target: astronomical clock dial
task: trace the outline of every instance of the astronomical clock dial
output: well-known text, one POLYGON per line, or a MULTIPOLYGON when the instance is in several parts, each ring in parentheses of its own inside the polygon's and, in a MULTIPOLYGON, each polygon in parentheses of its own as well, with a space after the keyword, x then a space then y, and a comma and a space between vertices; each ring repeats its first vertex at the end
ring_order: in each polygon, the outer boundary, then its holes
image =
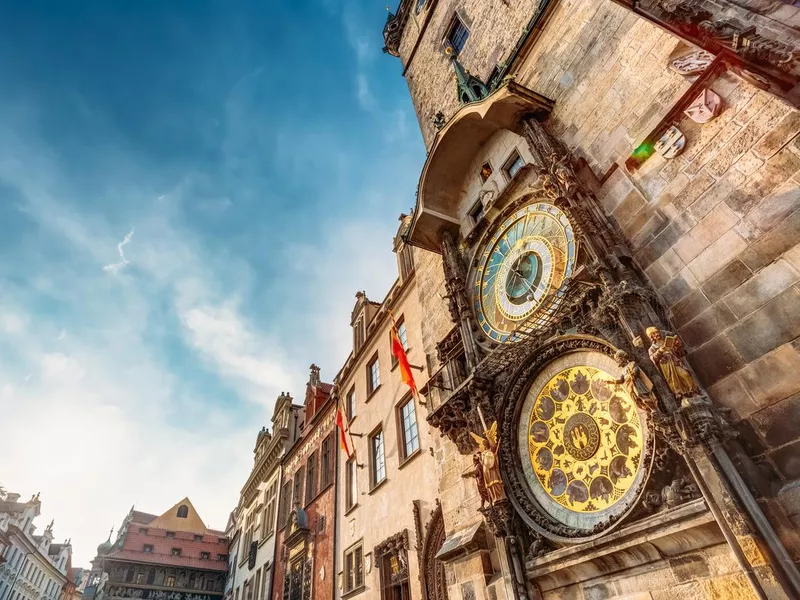
POLYGON ((589 533, 600 523, 625 512, 636 499, 638 489, 646 474, 645 464, 649 442, 645 418, 623 387, 613 383, 618 369, 609 357, 595 352, 577 352, 559 358, 536 377, 526 393, 518 426, 520 459, 527 484, 540 507, 558 522, 589 533))
POLYGON ((505 219, 478 254, 478 262, 473 275, 473 304, 479 325, 487 336, 498 342, 513 341, 512 332, 525 321, 534 329, 543 324, 556 309, 564 296, 565 280, 573 274, 577 251, 577 245, 572 227, 565 214, 552 204, 536 203, 521 208, 505 219))

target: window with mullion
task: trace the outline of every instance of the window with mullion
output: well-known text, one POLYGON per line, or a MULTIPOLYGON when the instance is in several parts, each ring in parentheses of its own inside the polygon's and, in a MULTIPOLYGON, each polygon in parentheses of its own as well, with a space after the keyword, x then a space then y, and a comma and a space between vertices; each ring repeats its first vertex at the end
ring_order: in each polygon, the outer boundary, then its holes
POLYGON ((353 387, 347 395, 346 400, 346 415, 349 422, 355 417, 356 413, 356 396, 355 387, 353 387))
POLYGON ((403 437, 404 451, 404 459, 410 456, 419 449, 419 434, 414 399, 410 398, 406 403, 402 405, 400 409, 401 425, 403 437))
POLYGON ((469 31, 459 17, 455 16, 450 27, 447 37, 448 41, 453 48, 456 54, 460 53, 464 46, 469 35, 469 31))
POLYGON ((367 367, 368 387, 368 394, 374 392, 380 385, 379 360, 377 354, 372 361, 371 360, 367 367))
POLYGON ((386 478, 385 455, 384 434, 382 430, 378 430, 370 437, 371 459, 371 465, 372 483, 373 487, 380 483, 386 478))

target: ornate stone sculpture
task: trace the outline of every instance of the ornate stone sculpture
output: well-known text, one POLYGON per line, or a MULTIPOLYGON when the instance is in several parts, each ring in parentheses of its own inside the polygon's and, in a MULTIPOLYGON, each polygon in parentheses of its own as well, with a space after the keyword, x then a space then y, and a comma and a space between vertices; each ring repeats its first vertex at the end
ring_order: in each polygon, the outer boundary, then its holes
POLYGON ((674 334, 663 335, 661 331, 654 327, 648 327, 645 332, 652 343, 648 352, 652 361, 662 374, 670 389, 678 400, 694 397, 700 394, 699 388, 693 376, 686 365, 683 345, 680 339, 674 334))
POLYGON ((485 486, 488 492, 488 498, 491 505, 505 499, 505 495, 499 469, 498 454, 499 445, 497 437, 497 422, 495 421, 484 433, 487 437, 485 438, 471 432, 471 435, 478 444, 479 448, 478 456, 480 457, 481 468, 485 486))
POLYGON ((618 350, 614 356, 617 363, 623 370, 619 378, 612 380, 613 383, 623 386, 639 408, 650 413, 658 410, 658 404, 653 392, 653 384, 644 372, 635 364, 624 350, 618 350))
POLYGON ((472 472, 464 475, 464 477, 475 477, 476 483, 481 500, 481 509, 485 508, 486 502, 491 503, 491 499, 485 484, 485 480, 480 452, 476 452, 473 456, 474 468, 472 472))

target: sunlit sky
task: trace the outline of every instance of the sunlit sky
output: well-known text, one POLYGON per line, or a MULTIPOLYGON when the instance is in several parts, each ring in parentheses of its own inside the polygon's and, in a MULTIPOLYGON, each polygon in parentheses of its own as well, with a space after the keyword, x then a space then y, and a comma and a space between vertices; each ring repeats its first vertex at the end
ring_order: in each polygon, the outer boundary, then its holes
POLYGON ((332 380, 350 348, 349 314, 359 288, 380 301, 397 274, 391 244, 399 213, 411 209, 424 150, 398 60, 381 53, 385 4, 366 0, 186 0, 182 1, 32 0, 3 3, 0 29, 0 485, 25 497, 41 491, 40 531, 54 518, 56 541, 72 538, 75 566, 87 566, 96 548, 131 508, 159 514, 187 495, 209 527, 223 529, 249 471, 257 431, 269 422, 274 399, 283 389, 302 399, 310 363, 320 364, 324 380, 332 380))

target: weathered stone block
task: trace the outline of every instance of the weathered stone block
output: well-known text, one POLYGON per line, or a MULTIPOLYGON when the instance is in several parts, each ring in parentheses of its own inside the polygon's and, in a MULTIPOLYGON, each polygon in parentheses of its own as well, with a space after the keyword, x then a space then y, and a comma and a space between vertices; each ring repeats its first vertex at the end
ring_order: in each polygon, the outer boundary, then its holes
POLYGON ((748 179, 741 187, 733 192, 725 199, 725 203, 738 215, 743 216, 755 207, 765 197, 771 193, 800 169, 800 157, 786 147, 770 159, 765 166, 748 179))
POLYGON ((682 275, 677 275, 666 285, 659 291, 660 294, 667 306, 672 306, 688 294, 693 289, 682 275))
POLYGON ((726 173, 724 177, 698 198, 689 208, 690 213, 696 218, 700 219, 705 216, 716 206, 725 199, 745 181, 745 174, 734 170, 726 173))
POLYGON ((696 555, 690 555, 672 559, 668 562, 677 582, 682 583, 710 576, 710 570, 703 557, 696 555))
POLYGON ((800 441, 797 441, 772 452, 768 454, 770 458, 784 478, 791 480, 800 478, 800 441))
POLYGON ((698 582, 692 582, 660 590, 654 590, 650 592, 651 596, 653 600, 705 600, 706 598, 702 588, 698 582))
POLYGON ((757 310, 748 317, 730 329, 727 334, 733 344, 746 362, 751 362, 785 343, 794 340, 800 333, 800 292, 794 288, 790 288, 757 310))
POLYGON ((724 303, 717 303, 699 314, 680 328, 679 333, 686 344, 691 347, 698 347, 737 321, 736 317, 724 303))
POLYGON ((739 600, 757 599, 745 575, 741 573, 734 575, 730 575, 717 578, 713 578, 700 581, 701 587, 709 600, 729 600, 735 598, 739 600))
POLYGON ((679 238, 695 224, 694 219, 686 213, 682 213, 668 225, 648 244, 639 252, 636 253, 637 258, 642 267, 646 268, 671 248, 679 238))
POLYGON ((738 372, 725 377, 709 388, 707 390, 712 400, 719 405, 732 409, 735 413, 737 419, 744 419, 760 408, 753 399, 749 391, 743 382, 738 372))
POLYGON ((800 392, 800 354, 792 344, 786 344, 748 365, 739 374, 755 403, 761 408, 765 408, 777 402, 800 392))
POLYGON ((797 210, 786 218, 778 225, 760 240, 752 244, 739 256, 742 262, 754 271, 762 268, 771 262, 778 256, 795 245, 800 237, 800 210, 797 210))
POLYGON ((768 450, 761 438, 755 430, 750 420, 745 418, 736 424, 736 430, 738 434, 738 440, 747 455, 754 459, 764 454, 768 450))
POLYGON ((761 167, 764 163, 764 159, 760 158, 754 154, 753 150, 751 150, 746 153, 738 160, 734 163, 734 169, 744 175, 749 176, 761 167))
POLYGON ((740 260, 734 260, 707 280, 702 285, 702 289, 711 302, 715 302, 745 281, 753 274, 740 260))
POLYGON ((680 208, 684 209, 690 206, 704 193, 712 186, 715 181, 712 176, 703 171, 687 184, 683 190, 675 199, 675 204, 680 208))
POLYGON ((679 328, 686 324, 702 312, 709 308, 710 303, 701 290, 695 289, 677 303, 672 308, 672 322, 679 328))
POLYGON ((784 260, 779 260, 774 263, 770 264, 725 298, 725 302, 737 317, 742 318, 779 294, 795 283, 800 279, 800 274, 784 260))
POLYGON ((791 111, 784 117, 778 125, 774 128, 755 145, 753 149, 756 154, 763 158, 769 158, 789 142, 800 132, 800 111, 791 111))
POLYGON ((794 181, 790 179, 779 186, 747 215, 747 219, 762 231, 769 231, 791 213, 800 208, 800 186, 794 181))
POLYGON ((720 334, 690 354, 688 358, 701 383, 705 387, 709 387, 734 372, 742 368, 746 364, 734 346, 725 334, 720 334))
POLYGON ((751 415, 750 421, 769 446, 774 448, 794 441, 800 438, 800 429, 798 425, 800 421, 800 395, 795 395, 776 403, 769 407, 751 415))
POLYGON ((668 282, 670 277, 662 265, 658 262, 652 264, 649 268, 644 271, 653 286, 658 289, 665 285, 668 282))
POLYGON ((733 230, 729 230, 702 252, 692 261, 688 265, 689 268, 696 277, 698 281, 703 282, 713 275, 743 251, 748 245, 737 232, 733 230))

